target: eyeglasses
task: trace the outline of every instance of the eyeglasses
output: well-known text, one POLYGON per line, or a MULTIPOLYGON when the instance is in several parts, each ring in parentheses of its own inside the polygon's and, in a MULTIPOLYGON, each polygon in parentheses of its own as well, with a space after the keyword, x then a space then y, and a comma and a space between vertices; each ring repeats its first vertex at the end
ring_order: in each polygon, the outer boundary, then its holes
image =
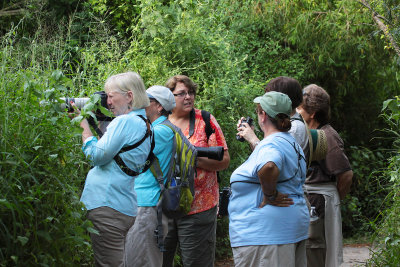
POLYGON ((187 94, 189 97, 193 97, 195 94, 194 92, 190 91, 188 92, 182 92, 178 94, 172 94, 175 96, 180 98, 184 98, 187 94))

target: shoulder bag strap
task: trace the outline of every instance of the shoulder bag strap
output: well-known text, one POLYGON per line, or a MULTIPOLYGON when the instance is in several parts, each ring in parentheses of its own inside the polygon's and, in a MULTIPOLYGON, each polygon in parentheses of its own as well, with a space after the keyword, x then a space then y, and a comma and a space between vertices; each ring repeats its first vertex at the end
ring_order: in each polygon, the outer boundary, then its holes
POLYGON ((145 134, 143 138, 141 140, 134 144, 123 148, 114 156, 114 159, 119 166, 123 172, 130 176, 136 176, 148 170, 152 164, 155 158, 153 151, 155 145, 154 141, 154 137, 152 134, 150 126, 150 122, 143 117, 142 115, 137 115, 146 122, 147 129, 145 134), (137 147, 144 142, 147 137, 149 137, 150 135, 151 140, 151 144, 150 153, 149 153, 143 168, 141 172, 137 172, 130 169, 129 168, 121 158, 119 154, 133 149, 137 147))

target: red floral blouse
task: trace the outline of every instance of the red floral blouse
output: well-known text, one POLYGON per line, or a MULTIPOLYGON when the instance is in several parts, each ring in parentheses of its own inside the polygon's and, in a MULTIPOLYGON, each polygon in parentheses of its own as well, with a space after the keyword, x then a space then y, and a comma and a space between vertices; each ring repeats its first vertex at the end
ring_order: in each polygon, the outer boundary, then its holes
MULTIPOLYGON (((189 214, 193 214, 208 210, 217 205, 219 200, 219 186, 217 180, 217 175, 216 171, 207 171, 197 167, 197 175, 195 178, 195 196, 189 214)), ((213 115, 210 115, 210 121, 211 127, 216 131, 210 137, 207 144, 207 137, 205 131, 205 123, 201 114, 201 110, 195 109, 195 121, 194 134, 188 139, 193 145, 201 147, 223 146, 225 151, 228 149, 226 141, 219 125, 213 115)), ((189 126, 182 132, 187 138, 189 135, 189 126)))

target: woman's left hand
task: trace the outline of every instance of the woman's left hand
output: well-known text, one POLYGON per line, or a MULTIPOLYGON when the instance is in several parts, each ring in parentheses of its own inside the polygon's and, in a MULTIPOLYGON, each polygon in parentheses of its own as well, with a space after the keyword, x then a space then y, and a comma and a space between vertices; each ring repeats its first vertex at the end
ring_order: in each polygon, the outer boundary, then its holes
MULTIPOLYGON (((94 135, 93 134, 92 132, 91 132, 89 124, 87 120, 85 119, 84 119, 80 122, 80 126, 83 130, 82 135, 82 140, 83 142, 88 138, 94 135)), ((73 112, 68 114, 68 115, 71 119, 80 115, 81 113, 79 109, 75 104, 76 103, 72 102, 70 103, 74 110, 73 112)))
POLYGON ((277 196, 274 201, 269 200, 264 194, 263 202, 260 204, 259 208, 263 208, 266 205, 271 205, 281 207, 289 207, 289 206, 294 204, 293 199, 288 197, 288 194, 283 194, 279 192, 278 192, 277 196))

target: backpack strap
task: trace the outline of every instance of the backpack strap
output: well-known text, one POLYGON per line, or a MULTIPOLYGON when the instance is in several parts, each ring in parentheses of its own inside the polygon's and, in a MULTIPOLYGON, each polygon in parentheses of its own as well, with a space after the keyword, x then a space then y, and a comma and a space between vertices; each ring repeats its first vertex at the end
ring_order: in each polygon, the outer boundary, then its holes
POLYGON ((216 131, 211 127, 210 118, 210 113, 208 111, 202 110, 201 109, 201 114, 203 119, 205 123, 205 132, 207 136, 207 143, 209 139, 209 137, 216 131))
POLYGON ((151 172, 158 182, 160 187, 160 197, 158 201, 156 206, 157 214, 157 226, 155 230, 154 229, 154 233, 158 247, 161 252, 165 252, 166 251, 164 245, 164 237, 162 221, 162 214, 163 216, 162 207, 162 196, 165 190, 164 182, 163 179, 163 175, 158 158, 156 156, 154 160, 154 161, 150 168, 151 172))
POLYGON ((189 138, 194 134, 195 122, 195 110, 194 108, 190 111, 189 128, 189 134, 188 138, 189 138))
MULTIPOLYGON (((173 124, 169 120, 165 120, 162 124, 167 126, 175 133, 174 140, 174 148, 176 152, 172 156, 171 160, 170 168, 168 175, 168 177, 172 177, 173 173, 179 173, 183 183, 185 183, 185 181, 188 177, 192 177, 194 175, 197 157, 197 151, 187 138, 184 135, 180 129, 173 124), (194 168, 189 168, 192 164, 194 161, 194 168), (172 162, 173 159, 176 162, 172 162), (177 166, 175 163, 178 163, 177 166), (187 149, 184 148, 187 147, 187 149)), ((193 196, 194 194, 194 181, 190 180, 186 182, 188 183, 193 196)))
MULTIPOLYGON (((201 114, 203 119, 205 123, 205 131, 207 138, 207 143, 209 139, 209 138, 215 131, 212 127, 210 121, 210 115, 211 115, 208 111, 204 110, 201 110, 201 114)), ((195 109, 192 109, 190 113, 189 128, 189 138, 194 134, 195 120, 195 109)))
MULTIPOLYGON (((214 133, 215 133, 215 129, 212 128, 210 121, 211 120, 210 117, 211 114, 207 111, 205 110, 201 110, 201 114, 203 119, 205 123, 205 131, 207 138, 207 142, 209 141, 209 137, 214 133)), ((190 122, 189 133, 189 137, 194 133, 195 117, 195 112, 193 108, 190 115, 190 122), (191 135, 191 131, 192 129, 192 133, 191 135)), ((221 179, 218 170, 217 173, 217 182, 220 183, 221 181, 221 179)))
POLYGON ((290 120, 291 122, 295 120, 301 121, 301 122, 305 123, 304 120, 300 114, 299 113, 300 117, 301 118, 295 117, 291 117, 290 120))
POLYGON ((146 120, 142 115, 138 115, 141 119, 145 121, 147 128, 146 132, 143 138, 133 145, 127 146, 121 149, 114 157, 115 161, 124 173, 130 176, 136 176, 148 170, 152 164, 155 158, 153 151, 155 145, 154 141, 154 137, 151 130, 149 120, 146 120), (138 172, 131 170, 125 163, 119 155, 121 153, 129 151, 136 148, 144 142, 147 138, 148 137, 152 138, 151 139, 151 145, 150 152, 145 162, 144 167, 142 171, 138 172))
POLYGON ((295 151, 298 156, 298 168, 293 176, 289 178, 282 181, 278 181, 277 183, 281 183, 286 182, 294 178, 299 170, 300 170, 301 166, 300 165, 300 161, 303 159, 306 163, 306 160, 304 156, 302 156, 298 147, 297 149, 295 143, 291 143, 290 141, 283 137, 279 136, 276 136, 285 140, 293 147, 295 151))

